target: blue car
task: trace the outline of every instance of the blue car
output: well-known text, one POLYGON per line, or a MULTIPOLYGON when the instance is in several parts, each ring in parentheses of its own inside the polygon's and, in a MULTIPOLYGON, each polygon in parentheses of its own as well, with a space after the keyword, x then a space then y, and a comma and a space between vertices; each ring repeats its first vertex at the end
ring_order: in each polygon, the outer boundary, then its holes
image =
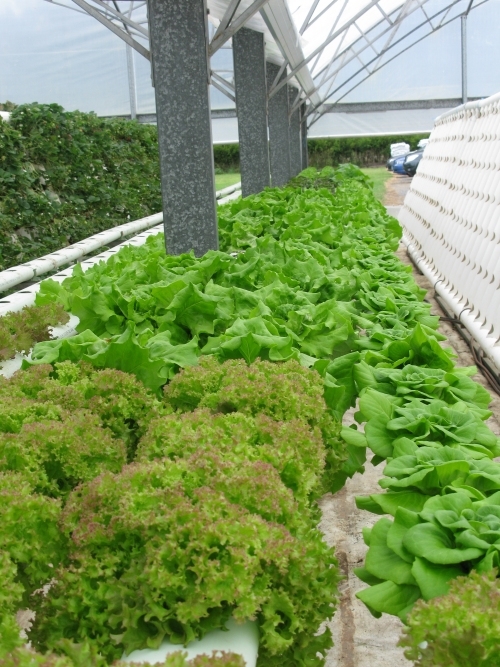
POLYGON ((392 171, 399 174, 406 175, 407 175, 403 168, 403 165, 406 157, 406 153, 405 155, 399 156, 394 159, 392 166, 392 171))

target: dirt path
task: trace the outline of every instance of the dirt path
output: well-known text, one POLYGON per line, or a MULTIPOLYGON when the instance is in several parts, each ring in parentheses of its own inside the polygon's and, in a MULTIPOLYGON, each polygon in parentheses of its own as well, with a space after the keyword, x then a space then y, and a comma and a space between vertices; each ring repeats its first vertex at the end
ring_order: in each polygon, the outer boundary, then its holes
MULTIPOLYGON (((402 649, 397 646, 403 625, 398 619, 385 614, 379 619, 375 619, 355 596, 356 591, 366 587, 354 574, 353 569, 362 566, 367 549, 362 538, 362 528, 371 526, 381 517, 356 509, 355 496, 381 492, 377 482, 382 476, 384 464, 374 467, 368 463, 364 474, 358 474, 346 483, 345 487, 335 495, 328 494, 323 497, 321 504, 323 515, 321 526, 327 542, 335 547, 341 570, 345 578, 341 584, 338 610, 329 626, 332 631, 335 644, 327 656, 326 667, 411 667, 411 663, 405 659, 402 649)), ((452 347, 457 355, 457 366, 474 366, 468 346, 450 323, 441 322, 439 329, 448 339, 443 345, 452 347)), ((386 184, 386 204, 393 215, 397 214, 411 183, 411 179, 394 175, 386 184)), ((430 284, 425 277, 416 271, 407 254, 405 247, 401 246, 397 253, 402 262, 413 267, 413 275, 417 283, 428 291, 426 298, 431 305, 432 314, 443 315, 430 284)), ((500 397, 494 393, 483 376, 479 374, 474 378, 489 390, 493 398, 491 408, 493 415, 487 423, 494 433, 500 436, 500 397)), ((344 424, 352 424, 354 409, 345 414, 344 424)))
POLYGON ((404 203, 404 198, 411 185, 412 179, 405 175, 396 174, 394 173, 391 178, 386 181, 385 188, 386 186, 384 201, 384 206, 400 206, 404 203))

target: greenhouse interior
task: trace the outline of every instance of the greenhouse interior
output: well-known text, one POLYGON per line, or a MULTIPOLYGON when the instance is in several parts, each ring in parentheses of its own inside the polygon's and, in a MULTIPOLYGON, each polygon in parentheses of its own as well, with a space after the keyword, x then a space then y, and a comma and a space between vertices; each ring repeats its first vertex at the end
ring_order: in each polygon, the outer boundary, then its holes
POLYGON ((0 0, 0 602, 0 667, 94 667, 140 665, 175 667, 495 667, 500 660, 500 0, 0 0))

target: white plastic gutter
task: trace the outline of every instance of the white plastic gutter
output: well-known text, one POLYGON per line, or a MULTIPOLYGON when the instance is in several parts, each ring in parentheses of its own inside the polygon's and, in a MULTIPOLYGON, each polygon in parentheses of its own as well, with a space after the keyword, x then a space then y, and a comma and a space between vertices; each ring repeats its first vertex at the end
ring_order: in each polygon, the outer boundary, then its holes
MULTIPOLYGON (((230 195, 237 193, 237 194, 234 198, 237 196, 241 196, 241 181, 235 184, 216 192, 216 196, 217 200, 225 199, 230 195)), ((221 203, 220 201, 217 203, 221 203)))
MULTIPOLYGON (((89 254, 113 242, 155 226, 163 222, 163 213, 159 213, 101 232, 88 238, 37 259, 5 270, 0 273, 0 292, 4 292, 21 283, 33 280, 40 276, 53 271, 67 264, 75 262, 89 254)), ((219 204, 227 203, 241 195, 241 183, 238 183, 215 193, 219 204)))
POLYGON ((0 292, 6 291, 19 284, 35 279, 39 276, 55 270, 60 267, 73 262, 117 240, 157 225, 163 221, 163 213, 159 213, 101 232, 86 239, 34 260, 5 270, 0 273, 0 292))

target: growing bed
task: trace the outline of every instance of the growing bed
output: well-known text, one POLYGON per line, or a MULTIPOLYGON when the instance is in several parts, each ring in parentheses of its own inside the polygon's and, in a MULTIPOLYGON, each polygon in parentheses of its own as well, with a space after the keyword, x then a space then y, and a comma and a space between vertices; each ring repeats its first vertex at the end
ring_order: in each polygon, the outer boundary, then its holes
MULTIPOLYGON (((369 585, 357 595, 375 616, 389 612, 410 625, 406 640, 414 658, 428 664, 449 628, 423 645, 411 618, 433 611, 431 600, 446 594, 456 577, 475 571, 487 577, 498 565, 500 510, 500 440, 487 428, 489 394, 471 379, 475 369, 457 368, 418 285, 395 255, 402 229, 374 197, 364 175, 352 165, 336 169, 306 170, 286 188, 231 202, 219 212, 221 250, 201 256, 165 256, 162 235, 150 235, 144 244, 128 246, 85 271, 78 267, 63 281, 44 281, 35 299, 38 307, 61 307, 72 316, 76 335, 37 343, 18 374, 1 382, 0 477, 5 510, 2 567, 10 584, 4 596, 1 631, 4 652, 20 651, 12 613, 30 603, 38 611, 31 637, 39 650, 64 653, 71 662, 78 644, 88 665, 108 662, 134 650, 159 647, 165 638, 182 646, 229 622, 255 620, 260 633, 259 665, 322 665, 331 643, 330 632, 321 628, 335 610, 339 567, 318 529, 318 499, 326 492, 336 492, 364 465, 368 446, 378 462, 386 461, 381 493, 358 498, 359 509, 384 515, 364 536, 370 550, 357 575, 369 585), (359 399, 356 424, 342 428, 342 417, 359 399), (53 578, 54 582, 44 597, 32 593, 53 578)), ((471 640, 471 660, 482 661, 495 643, 471 640)))

